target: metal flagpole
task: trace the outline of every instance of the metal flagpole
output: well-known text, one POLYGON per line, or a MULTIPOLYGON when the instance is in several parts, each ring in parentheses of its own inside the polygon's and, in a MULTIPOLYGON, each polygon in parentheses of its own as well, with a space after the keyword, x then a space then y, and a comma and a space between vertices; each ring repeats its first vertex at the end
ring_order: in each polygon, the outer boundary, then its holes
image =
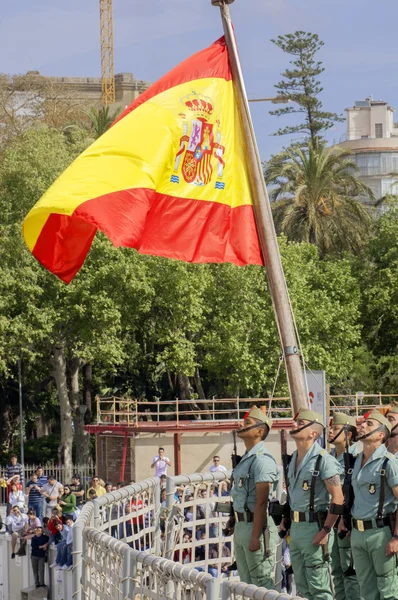
POLYGON ((283 351, 292 405, 295 412, 308 406, 301 363, 289 300, 272 214, 265 183, 246 92, 234 33, 230 16, 229 5, 235 0, 210 0, 214 6, 219 6, 220 10, 233 78, 235 89, 237 105, 239 110, 246 147, 247 163, 252 194, 256 223, 270 290, 283 351))
POLYGON ((23 469, 24 467, 24 436, 23 417, 23 413, 22 390, 22 381, 21 362, 21 358, 19 358, 18 363, 18 375, 19 397, 19 405, 20 427, 20 460, 23 469))

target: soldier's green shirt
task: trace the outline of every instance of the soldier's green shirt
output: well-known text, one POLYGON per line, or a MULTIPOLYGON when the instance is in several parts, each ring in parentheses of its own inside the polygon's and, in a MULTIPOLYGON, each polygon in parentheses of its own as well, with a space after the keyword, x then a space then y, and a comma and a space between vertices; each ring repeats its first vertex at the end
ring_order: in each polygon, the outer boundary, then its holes
POLYGON ((272 455, 266 450, 263 442, 260 442, 249 451, 244 454, 240 462, 233 471, 233 486, 231 492, 233 502, 234 510, 238 512, 244 512, 246 498, 247 496, 247 506, 253 513, 256 501, 256 484, 266 482, 271 483, 270 498, 278 483, 279 474, 276 462, 272 455))
MULTIPOLYGON (((345 475, 345 471, 344 452, 337 457, 336 454, 336 449, 334 448, 333 447, 330 453, 338 462, 342 470, 340 477, 341 483, 342 484, 344 483, 345 475)), ((348 453, 355 457, 359 454, 358 444, 354 443, 350 445, 348 449, 348 453)))
POLYGON ((355 519, 368 520, 376 517, 379 500, 380 490, 380 472, 385 457, 389 458, 386 468, 384 511, 384 516, 395 511, 398 503, 391 488, 398 485, 398 461, 393 454, 390 454, 383 443, 372 455, 362 467, 363 452, 359 453, 356 459, 352 476, 352 484, 355 497, 352 509, 352 515, 355 519))
POLYGON ((297 457, 297 450, 293 453, 288 472, 290 506, 292 511, 309 512, 310 489, 312 476, 318 456, 321 454, 322 458, 319 468, 319 474, 316 479, 314 505, 316 511, 324 511, 328 510, 330 499, 324 481, 336 475, 341 475, 342 470, 337 460, 329 454, 318 443, 314 443, 307 452, 295 473, 297 457))

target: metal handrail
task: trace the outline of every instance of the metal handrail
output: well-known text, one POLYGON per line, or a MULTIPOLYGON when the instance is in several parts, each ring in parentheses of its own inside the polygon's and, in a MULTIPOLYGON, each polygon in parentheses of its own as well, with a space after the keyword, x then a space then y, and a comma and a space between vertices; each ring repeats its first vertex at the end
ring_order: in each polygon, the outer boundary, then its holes
POLYGON ((83 508, 73 529, 73 600, 81 600, 85 598, 109 600, 114 597, 133 598, 139 595, 160 598, 196 598, 203 600, 259 599, 264 600, 297 600, 291 596, 222 577, 214 577, 205 571, 212 566, 220 571, 222 564, 230 562, 233 556, 224 557, 221 551, 220 541, 233 545, 232 537, 223 538, 222 525, 229 515, 212 514, 215 496, 230 501, 230 496, 222 496, 221 489, 214 495, 215 485, 229 480, 230 473, 201 473, 166 478, 166 507, 160 508, 160 479, 156 477, 117 490, 86 504, 83 508), (121 507, 129 503, 137 503, 137 498, 150 492, 152 500, 148 507, 153 521, 145 524, 143 530, 148 533, 149 545, 140 545, 140 533, 137 528, 131 542, 125 538, 116 539, 112 537, 109 516, 115 506, 117 515, 114 522, 120 523, 126 518, 121 507), (195 550, 199 544, 209 547, 215 543, 219 545, 218 557, 210 557, 206 549, 205 560, 196 561, 195 550), (204 518, 195 516, 190 520, 179 520, 186 507, 191 506, 193 514, 198 504, 206 506, 204 518), (159 530, 156 524, 160 522, 162 510, 166 524, 164 531, 163 551, 161 553, 159 530), (180 564, 175 558, 186 548, 190 548, 190 564, 180 564), (198 540, 194 529, 206 526, 205 542, 198 540), (191 525, 192 537, 189 543, 183 541, 184 533, 191 525), (176 501, 175 492, 184 489, 181 504, 176 501), (212 524, 219 527, 218 533, 208 536, 212 524), (201 489, 207 490, 205 497, 198 493, 201 489))
MULTIPOLYGON (((145 418, 149 422, 158 422, 172 420, 178 423, 182 417, 195 417, 205 415, 210 416, 210 420, 217 421, 224 421, 239 420, 247 411, 249 407, 255 404, 265 406, 272 401, 271 414, 277 415, 285 412, 285 418, 293 418, 289 397, 264 398, 236 398, 187 400, 159 401, 130 400, 113 396, 104 398, 97 397, 97 423, 108 425, 136 425, 145 418), (195 411, 180 408, 190 406, 195 406, 195 411), (274 406, 277 404, 286 403, 286 406, 274 406), (161 412, 160 407, 167 409, 161 412), (150 407, 156 407, 153 411, 150 407), (218 408, 219 404, 224 406, 218 408), (148 407, 145 411, 143 407, 148 407)), ((398 398, 398 394, 372 394, 359 393, 353 394, 328 395, 328 399, 333 410, 354 411, 356 416, 360 417, 360 411, 378 407, 390 404, 392 400, 398 398), (363 399, 374 398, 376 402, 363 404, 363 399), (344 400, 355 400, 347 405, 344 400)))

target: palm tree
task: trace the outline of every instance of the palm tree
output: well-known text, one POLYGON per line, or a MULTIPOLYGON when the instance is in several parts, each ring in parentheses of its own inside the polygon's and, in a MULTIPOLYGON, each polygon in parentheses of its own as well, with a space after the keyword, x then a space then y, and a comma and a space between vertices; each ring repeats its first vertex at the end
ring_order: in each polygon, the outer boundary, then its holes
POLYGON ((121 110, 120 108, 115 110, 111 112, 109 106, 99 108, 91 107, 89 111, 84 111, 90 120, 90 128, 96 139, 105 133, 120 114, 121 110))
POLYGON ((358 179, 358 169, 351 157, 349 151, 337 148, 327 148, 323 142, 303 148, 298 145, 293 145, 271 158, 264 171, 266 183, 270 185, 270 196, 277 232, 285 234, 290 241, 306 241, 316 245, 321 255, 332 253, 339 253, 344 250, 358 252, 371 234, 373 221, 371 213, 361 200, 374 200, 374 195, 370 188, 358 179))

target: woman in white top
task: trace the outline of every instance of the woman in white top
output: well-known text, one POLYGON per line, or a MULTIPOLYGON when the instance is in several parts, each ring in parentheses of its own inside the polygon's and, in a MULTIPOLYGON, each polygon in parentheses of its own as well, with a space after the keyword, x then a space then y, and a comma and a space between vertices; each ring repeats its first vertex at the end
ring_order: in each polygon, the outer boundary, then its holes
POLYGON ((18 508, 22 511, 20 512, 24 512, 25 498, 23 491, 18 489, 17 485, 14 482, 11 486, 11 491, 9 495, 9 503, 11 504, 11 508, 15 507, 13 506, 18 506, 18 508))

